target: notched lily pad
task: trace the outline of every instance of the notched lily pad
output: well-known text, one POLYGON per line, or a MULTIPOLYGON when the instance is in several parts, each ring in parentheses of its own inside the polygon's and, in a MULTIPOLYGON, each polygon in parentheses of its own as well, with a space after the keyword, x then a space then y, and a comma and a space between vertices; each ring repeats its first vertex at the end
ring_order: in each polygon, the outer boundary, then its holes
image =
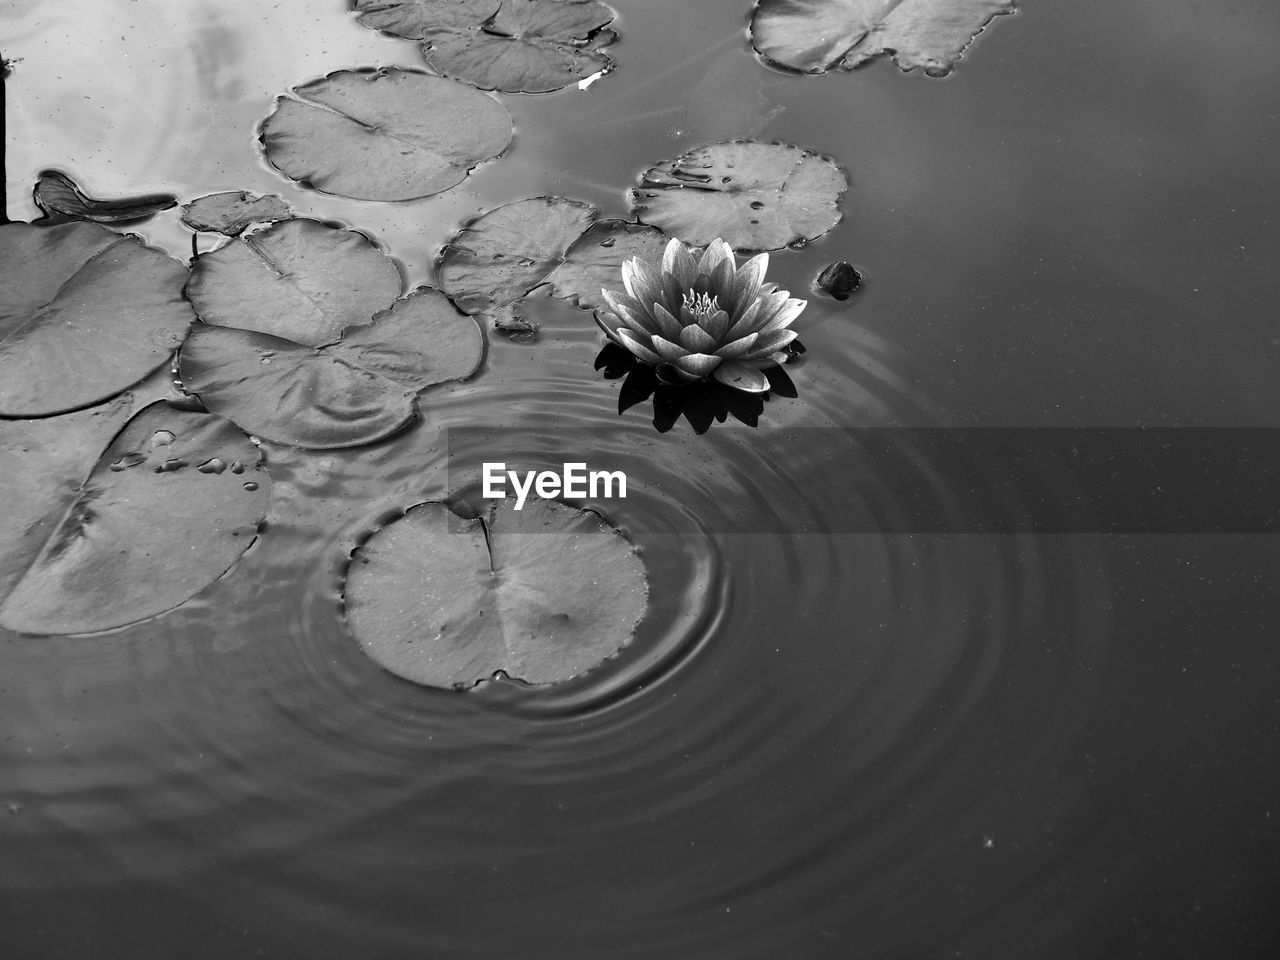
POLYGON ((1016 0, 810 0, 759 0, 752 17, 751 36, 754 49, 769 61, 801 72, 820 73, 833 69, 850 70, 880 55, 890 54, 905 72, 920 67, 929 75, 940 76, 949 72, 971 41, 995 16, 1014 12, 1016 0))
POLYGON ((326 193, 358 199, 390 201, 415 199, 442 192, 460 183, 477 163, 503 153, 512 136, 511 118, 501 103, 471 87, 445 78, 394 68, 372 71, 340 71, 292 89, 293 97, 279 97, 275 111, 262 124, 261 138, 268 160, 288 177, 326 193))
POLYGON ((510 306, 538 287, 550 283, 552 296, 572 301, 585 310, 600 305, 600 288, 617 285, 623 261, 633 256, 658 259, 667 238, 654 227, 616 219, 595 220, 598 211, 588 203, 559 197, 535 197, 491 209, 468 224, 445 245, 437 264, 441 287, 468 313, 485 313, 501 328, 510 306))
POLYGON ((605 28, 615 17, 613 10, 596 0, 370 0, 356 0, 355 9, 362 12, 361 22, 375 29, 420 41, 424 58, 433 70, 483 89, 512 93, 543 93, 561 89, 613 68, 611 59, 599 50, 615 38, 605 28))
POLYGON ((156 193, 106 200, 89 197, 70 176, 56 170, 40 171, 33 193, 33 202, 48 216, 56 220, 71 219, 102 223, 117 223, 134 222, 147 219, 159 212, 177 205, 177 197, 171 194, 156 193))
POLYGON ((477 369, 483 355, 483 337, 475 322, 460 313, 443 294, 426 288, 397 301, 403 284, 396 265, 361 233, 294 218, 231 242, 195 260, 187 293, 204 323, 196 324, 179 354, 179 373, 184 389, 198 396, 208 409, 228 417, 259 436, 302 447, 325 448, 359 445, 393 434, 416 417, 416 394, 431 385, 468 376, 477 369))
POLYGON ((516 201, 488 211, 469 223, 445 245, 437 265, 440 286, 466 312, 473 313, 498 309, 517 300, 537 286, 561 263, 566 252, 594 220, 597 208, 579 201, 545 196, 516 201))
POLYGON ((502 4, 502 0, 353 0, 352 9, 359 13, 359 22, 367 27, 404 38, 421 40, 432 30, 448 27, 467 29, 481 25, 496 13, 502 4))
POLYGON ((483 337, 474 320, 462 314, 440 292, 423 287, 365 324, 347 328, 341 341, 318 347, 256 332, 198 323, 179 354, 179 373, 185 390, 197 395, 207 408, 230 418, 257 435, 288 444, 310 448, 339 448, 371 442, 397 432, 417 416, 417 394, 431 385, 472 375, 483 357, 483 337))
POLYGON ((110 440, 124 403, 47 420, 0 423, 0 452, 7 466, 0 479, 6 505, 0 526, 0 628, 34 634, 69 634, 101 631, 152 617, 186 601, 226 572, 253 541, 267 510, 270 486, 256 447, 230 422, 214 415, 180 410, 162 402, 144 408, 110 440))
POLYGON ((387 307, 402 291, 403 282, 396 264, 359 231, 338 229, 307 218, 281 222, 236 241, 229 242, 194 259, 186 293, 203 322, 284 337, 312 347, 334 341, 348 325, 367 323, 373 314, 387 307))
POLYGON ((610 657, 630 639, 647 606, 647 584, 643 564, 631 544, 595 514, 551 501, 527 501, 519 512, 510 499, 494 505, 484 519, 462 520, 440 502, 424 502, 375 532, 353 554, 344 589, 346 617, 363 650, 388 671, 419 684, 445 688, 468 687, 500 670, 527 683, 542 684, 569 680, 610 657))
POLYGON ((741 252, 773 250, 810 241, 830 231, 840 220, 839 202, 848 185, 844 174, 833 161, 789 144, 746 140, 700 146, 672 160, 664 161, 646 171, 630 197, 637 218, 689 243, 704 246, 719 237, 741 252))
POLYGON ((260 195, 245 191, 228 191, 206 195, 182 206, 181 221, 193 230, 215 232, 232 237, 238 236, 251 225, 262 223, 271 223, 293 218, 293 211, 289 204, 277 195, 260 195))
POLYGON ((655 227, 614 219, 596 221, 566 251, 561 263, 546 278, 553 296, 570 300, 582 309, 594 309, 602 305, 601 288, 616 288, 620 282, 622 261, 636 257, 649 262, 660 262, 668 238, 655 227))
POLYGON ((188 268, 156 249, 146 246, 136 237, 118 234, 98 224, 74 221, 51 225, 0 224, 0 267, 6 279, 0 287, 0 416, 38 418, 96 404, 124 390, 167 361, 183 339, 194 316, 182 292, 188 268))

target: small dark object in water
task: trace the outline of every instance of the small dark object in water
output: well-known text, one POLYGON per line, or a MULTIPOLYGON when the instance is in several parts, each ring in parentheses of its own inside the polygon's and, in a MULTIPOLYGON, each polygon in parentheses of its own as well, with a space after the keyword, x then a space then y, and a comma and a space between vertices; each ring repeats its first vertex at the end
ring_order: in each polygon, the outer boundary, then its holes
POLYGON ((815 289, 826 293, 838 301, 845 301, 862 286, 862 277, 855 268, 846 261, 838 261, 829 265, 819 273, 814 283, 815 289))
POLYGON ((177 196, 165 193, 156 193, 106 200, 91 197, 84 193, 73 179, 60 171, 48 169, 40 172, 33 193, 33 201, 54 223, 70 219, 102 223, 124 223, 148 219, 160 211, 177 206, 177 196))

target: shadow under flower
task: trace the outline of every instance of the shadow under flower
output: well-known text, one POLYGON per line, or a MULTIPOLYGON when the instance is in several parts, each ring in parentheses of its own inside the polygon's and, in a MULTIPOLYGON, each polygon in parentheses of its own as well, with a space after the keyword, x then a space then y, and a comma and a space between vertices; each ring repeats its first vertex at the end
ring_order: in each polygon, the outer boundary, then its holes
MULTIPOLYGON (((766 402, 773 396, 796 399, 798 393, 794 383, 782 366, 773 366, 762 371, 769 381, 769 389, 761 393, 749 393, 732 388, 713 380, 675 384, 663 382, 652 365, 643 362, 621 346, 611 342, 605 345, 596 357, 594 366, 609 380, 623 379, 619 392, 618 410, 619 414, 653 397, 653 425, 660 434, 670 431, 683 415, 697 435, 705 434, 714 423, 725 423, 729 417, 756 429, 766 402)), ((797 342, 792 344, 794 356, 803 353, 804 348, 797 342)))

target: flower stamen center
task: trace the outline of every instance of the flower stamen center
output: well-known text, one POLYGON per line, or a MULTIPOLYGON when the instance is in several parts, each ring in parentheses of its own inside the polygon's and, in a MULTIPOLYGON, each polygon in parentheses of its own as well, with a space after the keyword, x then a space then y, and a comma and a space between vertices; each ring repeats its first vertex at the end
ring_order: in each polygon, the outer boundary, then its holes
POLYGON ((720 308, 717 297, 702 293, 687 292, 683 296, 682 307, 688 310, 693 322, 698 324, 714 315, 720 308))

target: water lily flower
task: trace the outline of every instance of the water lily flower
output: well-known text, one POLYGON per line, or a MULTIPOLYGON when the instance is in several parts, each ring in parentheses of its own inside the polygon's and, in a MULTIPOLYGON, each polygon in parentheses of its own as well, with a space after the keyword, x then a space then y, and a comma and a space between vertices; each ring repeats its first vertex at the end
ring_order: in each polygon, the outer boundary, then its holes
POLYGON ((659 266, 634 257, 622 264, 624 292, 601 290, 607 307, 596 312, 595 319, 608 338, 657 368, 659 377, 669 382, 693 382, 711 377, 728 386, 757 394, 768 389, 769 381, 761 371, 787 359, 786 348, 798 335, 788 327, 807 304, 763 279, 768 263, 768 253, 759 254, 739 266, 729 244, 718 238, 697 259, 679 239, 669 241, 659 266))

